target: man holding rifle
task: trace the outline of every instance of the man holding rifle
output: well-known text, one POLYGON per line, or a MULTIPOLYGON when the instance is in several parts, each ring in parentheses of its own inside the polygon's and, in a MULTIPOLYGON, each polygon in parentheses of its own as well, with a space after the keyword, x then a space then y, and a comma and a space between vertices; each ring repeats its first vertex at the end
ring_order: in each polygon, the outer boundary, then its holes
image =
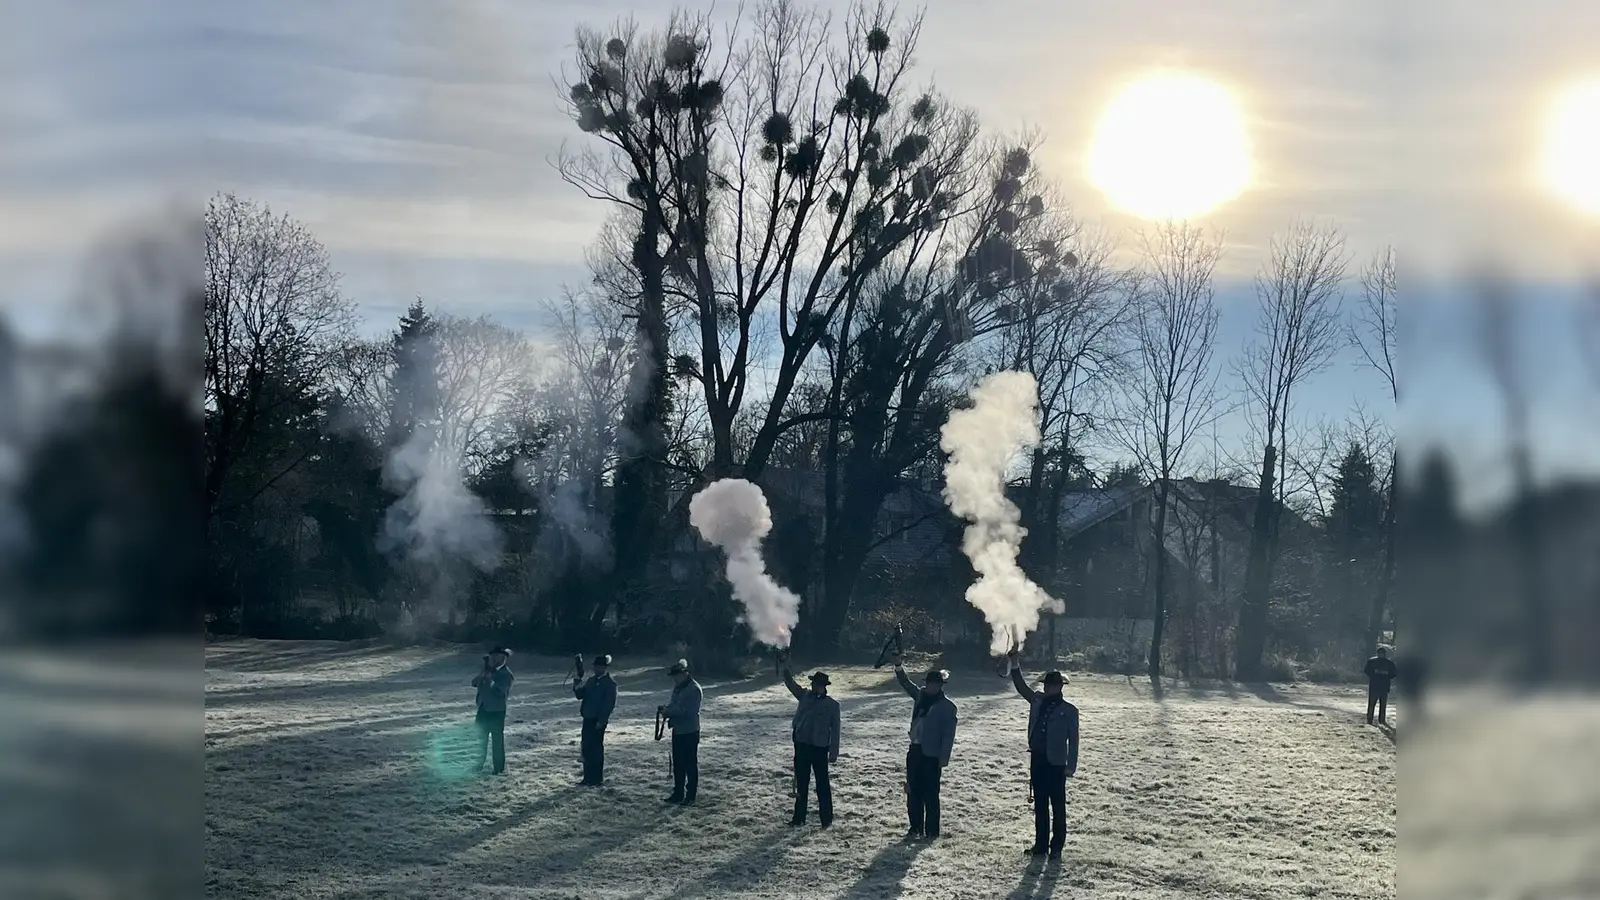
POLYGON ((698 750, 700 734, 700 712, 703 696, 702 688, 690 675, 687 660, 679 659, 668 670, 675 683, 669 703, 658 706, 658 715, 664 715, 672 731, 671 752, 673 779, 673 790, 665 802, 673 804, 690 805, 695 802, 698 783, 698 750))
POLYGON ((942 669, 928 672, 920 689, 905 673, 898 651, 894 655, 894 670, 897 682, 915 700, 906 765, 906 785, 909 825, 907 839, 937 839, 940 833, 940 790, 943 767, 947 765, 953 748, 957 723, 957 707, 943 692, 950 673, 942 669))
POLYGON ((1011 679, 1018 694, 1030 703, 1028 742, 1030 757, 1030 785, 1035 811, 1035 839, 1029 853, 1059 860, 1064 845, 1066 824, 1066 780, 1075 775, 1079 745, 1079 710, 1061 695, 1065 679, 1060 671, 1052 670, 1043 676, 1043 691, 1034 691, 1020 669, 1019 650, 1013 649, 1008 655, 1011 679))
POLYGON ((830 827, 833 819, 829 764, 838 761, 840 726, 840 704, 826 692, 830 681, 828 674, 818 671, 810 676, 810 690, 803 690, 794 678, 786 654, 781 659, 781 671, 785 684, 798 703, 791 725, 794 746, 795 804, 790 826, 796 827, 805 825, 810 777, 815 774, 820 823, 823 828, 830 827))
POLYGON ((514 676, 506 664, 511 651, 503 646, 495 646, 483 658, 483 668, 470 684, 477 689, 476 699, 477 709, 475 724, 479 733, 479 748, 476 768, 481 771, 487 758, 491 740, 493 748, 493 773, 503 775, 505 768, 504 732, 508 698, 514 676))
MULTIPOLYGON (((608 670, 613 658, 608 654, 602 654, 593 660, 593 673, 585 683, 580 667, 573 687, 576 698, 580 700, 580 713, 582 721, 580 749, 583 766, 583 778, 580 784, 584 786, 599 786, 603 785, 604 759, 604 737, 609 719, 615 708, 617 697, 617 687, 608 670)), ((577 665, 581 666, 581 656, 577 665)))

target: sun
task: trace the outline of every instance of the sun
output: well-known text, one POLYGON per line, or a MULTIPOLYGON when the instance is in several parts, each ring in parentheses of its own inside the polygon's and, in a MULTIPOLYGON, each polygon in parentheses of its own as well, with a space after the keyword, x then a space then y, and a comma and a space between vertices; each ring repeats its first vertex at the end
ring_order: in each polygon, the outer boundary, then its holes
POLYGON ((1240 105, 1230 91, 1215 81, 1185 73, 1157 73, 1140 78, 1125 87, 1107 106, 1095 130, 1087 160, 1088 177, 1116 208, 1145 219, 1185 219, 1202 215, 1237 197, 1249 183, 1252 165, 1251 150, 1240 105))
POLYGON ((1569 86, 1558 94, 1550 106, 1543 135, 1540 168, 1541 181, 1546 189, 1588 215, 1600 217, 1600 76, 1592 76, 1569 86))

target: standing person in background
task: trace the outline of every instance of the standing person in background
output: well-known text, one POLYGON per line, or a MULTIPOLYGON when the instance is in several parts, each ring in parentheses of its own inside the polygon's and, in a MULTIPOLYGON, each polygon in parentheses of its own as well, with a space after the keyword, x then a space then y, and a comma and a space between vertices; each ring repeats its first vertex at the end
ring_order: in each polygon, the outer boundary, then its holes
POLYGON ((897 652, 894 667, 897 683, 915 700, 906 765, 906 786, 909 827, 906 839, 937 839, 940 834, 940 791, 943 767, 947 765, 953 748, 957 723, 957 707, 943 692, 950 673, 944 670, 930 670, 920 688, 906 675, 897 652))
POLYGON ((1374 709, 1378 711, 1377 724, 1387 724, 1386 718, 1388 698, 1393 681, 1398 674, 1397 666, 1389 657, 1388 648, 1380 646, 1376 655, 1368 659, 1364 667, 1364 674, 1368 677, 1367 724, 1372 725, 1374 709))
POLYGON ((1079 745, 1079 712, 1075 705, 1065 700, 1061 693, 1066 680, 1061 672, 1053 670, 1042 676, 1043 691, 1033 691, 1021 670, 1018 649, 1008 654, 1012 682, 1018 694, 1030 703, 1028 742, 1030 757, 1030 782, 1035 814, 1035 839, 1029 852, 1035 856, 1049 855, 1052 860, 1059 860, 1064 845, 1066 825, 1066 780, 1075 775, 1079 745))
POLYGON ((479 733, 479 743, 476 769, 481 771, 488 756, 490 741, 493 746, 493 772, 497 775, 503 774, 505 769, 504 729, 510 691, 514 676, 507 666, 510 650, 502 646, 495 646, 483 659, 483 668, 470 684, 477 689, 476 699, 477 709, 475 724, 479 733))
POLYGON ((612 658, 609 654, 602 654, 593 661, 593 673, 587 681, 580 684, 575 682, 573 687, 575 695, 580 701, 580 714, 582 721, 580 749, 583 765, 583 778, 580 784, 586 786, 599 786, 603 785, 604 759, 604 738, 609 719, 615 708, 617 696, 617 685, 608 673, 612 658))
POLYGON ((700 713, 703 696, 703 689, 690 675, 687 660, 679 659, 668 670, 675 683, 669 702, 658 707, 658 713, 666 716, 668 725, 672 729, 671 746, 673 774, 673 793, 664 802, 691 806, 695 801, 698 784, 698 750, 700 734, 700 713))
POLYGON ((830 679, 825 672, 814 672, 810 678, 810 691, 805 690, 796 682, 786 659, 781 670, 784 682, 799 704, 791 722, 794 747, 795 803, 790 827, 805 825, 810 776, 815 772, 820 824, 824 828, 831 827, 833 816, 829 764, 838 760, 840 728, 840 707, 838 701, 827 694, 830 679))

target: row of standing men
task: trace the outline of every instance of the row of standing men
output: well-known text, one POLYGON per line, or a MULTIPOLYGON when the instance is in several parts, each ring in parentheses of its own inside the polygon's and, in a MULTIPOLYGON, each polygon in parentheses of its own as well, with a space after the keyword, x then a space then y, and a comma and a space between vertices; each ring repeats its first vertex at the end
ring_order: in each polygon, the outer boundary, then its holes
MULTIPOLYGON (((1079 746, 1079 710, 1061 694, 1067 680, 1058 670, 1044 674, 1040 691, 1033 688, 1021 671, 1016 652, 1010 654, 1010 676, 1018 696, 1029 702, 1028 739, 1030 792, 1033 798, 1035 834, 1029 853, 1058 859, 1065 839, 1066 780, 1075 776, 1079 746)), ((944 693, 951 674, 942 668, 927 672, 920 685, 907 675, 897 653, 894 659, 894 678, 914 702, 905 764, 908 840, 937 839, 941 832, 940 794, 943 769, 949 764, 958 725, 957 705, 944 693)), ((792 826, 805 825, 813 782, 817 798, 819 824, 826 829, 834 820, 829 766, 839 757, 841 710, 837 700, 829 695, 830 676, 814 671, 803 689, 786 662, 782 669, 783 681, 798 703, 791 721, 795 798, 792 826)), ((687 660, 679 659, 667 671, 675 683, 668 702, 657 707, 657 716, 671 731, 672 790, 665 802, 687 806, 695 803, 699 780, 698 756, 703 690, 691 674, 687 660)), ((580 748, 584 771, 581 786, 600 786, 604 780, 604 737, 617 700, 617 685, 610 675, 611 657, 604 654, 593 661, 593 675, 572 685, 582 720, 580 748)), ((479 769, 485 764, 492 743, 494 773, 504 773, 504 719, 513 676, 507 664, 511 651, 495 646, 471 684, 478 689, 479 769)))

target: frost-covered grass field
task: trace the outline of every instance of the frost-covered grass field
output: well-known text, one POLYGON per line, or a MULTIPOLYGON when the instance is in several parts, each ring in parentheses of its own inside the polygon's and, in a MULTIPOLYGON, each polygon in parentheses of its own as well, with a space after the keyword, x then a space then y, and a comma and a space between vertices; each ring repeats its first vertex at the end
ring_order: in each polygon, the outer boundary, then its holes
POLYGON ((206 648, 206 895, 218 898, 582 898, 586 900, 784 898, 1178 898, 1391 897, 1395 895, 1396 751, 1392 733, 1364 725, 1364 692, 1351 688, 1169 686, 1159 701, 1144 679, 1075 675, 1066 693, 1083 711, 1079 776, 1069 784, 1069 838, 1061 863, 1044 865, 1022 856, 1033 832, 1026 798, 1025 705, 993 671, 958 672, 949 689, 960 709, 960 730, 944 788, 944 838, 931 845, 902 843, 904 807, 900 781, 910 704, 885 669, 829 668, 845 714, 842 754, 834 769, 835 827, 790 829, 788 721, 794 701, 770 673, 743 683, 706 679, 700 805, 685 810, 661 803, 669 788, 666 743, 652 740, 653 711, 670 689, 658 660, 618 660, 619 706, 608 736, 606 789, 579 788, 577 704, 561 683, 565 662, 513 658, 517 678, 507 732, 508 774, 502 778, 466 776, 477 653, 457 648, 386 648, 322 643, 228 642, 206 648))

